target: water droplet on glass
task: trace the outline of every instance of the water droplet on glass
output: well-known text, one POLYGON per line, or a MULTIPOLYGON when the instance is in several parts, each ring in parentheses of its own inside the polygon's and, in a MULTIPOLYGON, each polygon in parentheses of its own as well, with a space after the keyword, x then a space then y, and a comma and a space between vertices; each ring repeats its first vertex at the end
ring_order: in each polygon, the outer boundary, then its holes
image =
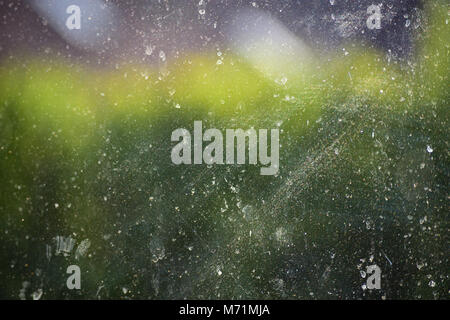
POLYGON ((149 45, 150 46, 146 46, 145 50, 145 54, 149 56, 153 53, 153 48, 149 45))

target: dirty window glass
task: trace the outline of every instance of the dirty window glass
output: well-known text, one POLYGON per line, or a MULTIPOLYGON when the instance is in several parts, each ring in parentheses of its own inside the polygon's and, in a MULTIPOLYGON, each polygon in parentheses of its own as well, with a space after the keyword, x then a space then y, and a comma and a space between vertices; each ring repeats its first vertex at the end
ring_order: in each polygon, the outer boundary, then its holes
POLYGON ((0 299, 444 299, 448 299, 449 197, 449 18, 447 1, 391 0, 249 1, 207 0, 181 1, 87 0, 0 0, 0 299))

